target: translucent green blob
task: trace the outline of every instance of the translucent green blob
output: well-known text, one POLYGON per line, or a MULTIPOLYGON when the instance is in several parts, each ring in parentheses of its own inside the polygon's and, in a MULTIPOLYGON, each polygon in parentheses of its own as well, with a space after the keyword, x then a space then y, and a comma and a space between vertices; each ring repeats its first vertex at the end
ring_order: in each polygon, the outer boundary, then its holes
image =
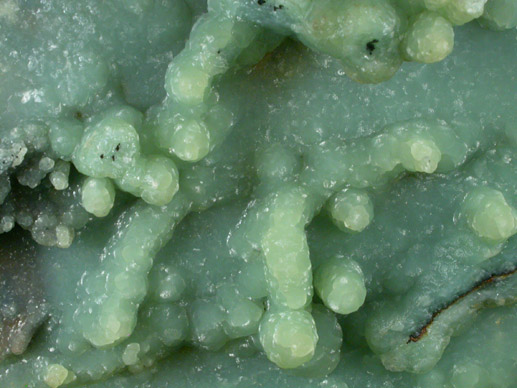
POLYGON ((1 388, 67 386, 106 388, 199 386, 270 387, 334 386, 339 387, 512 387, 516 379, 514 362, 515 286, 492 278, 490 289, 475 288, 495 273, 510 280, 515 263, 515 122, 515 30, 495 34, 472 25, 452 30, 452 26, 481 16, 481 24, 496 30, 514 26, 513 1, 371 0, 209 0, 198 0, 24 1, 6 0, 0 6, 0 231, 25 241, 13 252, 0 245, 0 287, 0 356, 14 354, 0 364, 1 388), (41 291, 25 285, 31 271, 42 280, 41 291), (434 65, 402 64, 402 59, 434 65), (25 265, 25 256, 35 258, 34 265, 25 265))
POLYGON ((80 143, 74 153, 73 160, 74 164, 79 171, 86 175, 98 178, 103 178, 105 177, 114 179, 123 177, 126 170, 134 163, 135 159, 140 153, 139 137, 135 128, 129 123, 117 117, 109 117, 102 120, 98 123, 85 129, 85 133, 80 143))
POLYGON ((318 340, 314 356, 310 361, 293 370, 292 373, 296 375, 313 378, 321 376, 321 377, 329 375, 337 366, 341 358, 342 336, 342 330, 334 314, 322 306, 317 304, 313 304, 311 311, 313 317, 316 325, 318 336, 318 340))
POLYGON ((288 188, 273 195, 270 205, 271 211, 269 224, 262 238, 261 245, 264 253, 267 270, 267 278, 272 296, 274 301, 291 309, 298 309, 307 305, 312 295, 312 280, 311 263, 309 257, 309 251, 304 230, 306 207, 306 196, 303 191, 297 188, 288 188))
POLYGON ((334 223, 342 230, 360 232, 368 226, 373 218, 373 205, 370 199, 366 193, 358 190, 351 189, 341 191, 334 196, 327 205, 334 223))
POLYGON ((179 196, 165 208, 152 207, 138 202, 120 225, 121 233, 114 237, 110 249, 106 254, 102 267, 91 273, 85 273, 84 281, 85 285, 81 292, 81 302, 75 313, 74 318, 79 326, 83 336, 96 347, 101 347, 120 342, 132 333, 136 325, 138 307, 146 295, 147 287, 146 279, 156 252, 162 245, 178 220, 183 217, 189 205, 185 199, 179 196), (104 295, 105 289, 109 290, 109 298, 103 298, 101 304, 97 303, 95 295, 104 295), (153 233, 149 234, 149 228, 153 228, 153 233))
POLYGON ((439 15, 432 12, 424 12, 417 16, 408 29, 401 44, 401 48, 407 60, 415 61, 425 63, 431 63, 441 61, 452 52, 454 44, 454 32, 451 24, 444 18, 439 15))
POLYGON ((179 174, 176 166, 173 161, 168 158, 161 156, 151 156, 146 161, 145 171, 140 178, 141 181, 139 193, 143 200, 151 204, 160 206, 165 205, 170 202, 179 189, 179 174))
POLYGON ((318 340, 318 336, 314 320, 308 312, 302 310, 300 311, 294 311, 273 313, 269 313, 265 315, 260 325, 259 330, 260 341, 268 358, 273 362, 282 368, 295 368, 311 360, 315 353, 318 340))
MULTIPOLYGON (((169 93, 178 100, 193 105, 202 103, 209 86, 210 79, 209 74, 201 70, 190 67, 187 67, 187 63, 181 65, 181 68, 175 67, 170 72, 166 81, 169 88, 169 93)), ((175 63, 179 64, 179 60, 175 63)))
POLYGON ((55 167, 48 177, 50 181, 56 190, 63 190, 69 187, 69 183, 70 163, 66 162, 62 160, 60 160, 56 163, 55 167))
POLYGON ((108 214, 113 206, 115 198, 115 189, 113 183, 107 178, 87 178, 82 187, 82 205, 88 212, 93 214, 97 217, 103 217, 108 214))
POLYGON ((200 160, 206 156, 210 149, 210 135, 204 123, 192 120, 184 123, 176 128, 171 140, 171 149, 180 159, 193 162, 200 160))
POLYGON ((479 188, 469 193, 465 201, 465 211, 468 224, 480 237, 497 242, 505 240, 517 232, 517 214, 515 209, 508 204, 501 192, 490 188, 479 188))
POLYGON ((133 365, 137 363, 138 361, 138 354, 140 351, 141 346, 137 343, 130 343, 132 344, 128 344, 124 351, 122 355, 122 359, 125 365, 133 365))
POLYGON ((404 26, 404 21, 387 0, 352 1, 344 3, 331 0, 319 1, 312 9, 307 19, 306 29, 299 33, 301 39, 316 50, 325 52, 341 60, 347 75, 358 82, 375 83, 384 81, 392 77, 401 64, 402 60, 398 51, 398 46, 404 26))
POLYGON ((322 263, 315 271, 314 284, 316 291, 327 307, 333 311, 340 314, 349 314, 359 309, 364 302, 366 295, 366 291, 363 274, 358 264, 350 259, 336 257, 322 263))
POLYGON ((45 383, 52 388, 57 388, 69 383, 75 380, 74 374, 69 371, 61 365, 57 364, 53 364, 48 367, 47 372, 44 378, 45 383))

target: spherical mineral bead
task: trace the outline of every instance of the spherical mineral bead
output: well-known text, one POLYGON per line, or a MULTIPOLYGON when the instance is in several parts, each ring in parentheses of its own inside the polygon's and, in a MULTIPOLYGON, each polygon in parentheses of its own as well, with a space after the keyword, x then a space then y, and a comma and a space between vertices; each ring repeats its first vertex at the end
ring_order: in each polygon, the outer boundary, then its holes
POLYGON ((427 63, 431 63, 441 61, 452 52, 454 43, 454 32, 451 23, 441 16, 433 12, 423 12, 416 17, 407 31, 401 46, 402 51, 406 60, 427 63))
POLYGON ((55 232, 56 234, 56 245, 61 248, 68 248, 72 244, 75 234, 75 233, 74 229, 69 226, 63 225, 58 225, 55 232))
POLYGON ((47 367, 45 377, 44 375, 44 380, 47 385, 52 388, 57 388, 74 380, 75 378, 74 374, 60 364, 52 364, 47 367))
POLYGON ((44 157, 42 158, 41 158, 38 164, 38 168, 43 172, 49 172, 53 169, 55 165, 55 161, 52 159, 48 157, 44 157))
POLYGON ((135 308, 133 304, 117 297, 112 297, 109 301, 105 301, 101 308, 103 309, 97 318, 95 316, 96 324, 90 326, 84 333, 84 337, 91 342, 94 346, 99 347, 109 345, 128 337, 133 331, 136 324, 136 319, 135 308))
POLYGON ((314 355, 318 339, 315 321, 309 312, 302 310, 288 311, 267 313, 261 321, 259 329, 259 338, 268 359, 280 367, 286 369, 291 368, 295 368, 311 360, 314 355))
POLYGON ((42 245, 48 246, 52 246, 56 245, 56 239, 55 228, 58 224, 58 220, 55 216, 44 211, 42 211, 38 216, 34 222, 31 229, 31 234, 35 241, 42 245))
POLYGON ((192 119, 179 124, 172 136, 171 143, 171 148, 176 156, 185 161, 194 162, 199 160, 206 156, 210 149, 210 134, 204 123, 200 121, 192 119))
POLYGON ((115 198, 115 189, 113 184, 109 178, 87 178, 82 187, 81 197, 82 199, 82 205, 89 213, 93 214, 97 217, 103 217, 108 214, 113 206, 115 198))
POLYGON ((53 186, 56 190, 63 190, 67 188, 68 186, 68 176, 64 173, 60 171, 59 171, 51 173, 49 179, 53 186))
POLYGON ((126 346, 126 347, 122 355, 122 361, 123 361, 125 365, 133 365, 137 363, 139 361, 138 354, 140 351, 140 344, 136 343, 131 343, 126 346))
POLYGON ((170 66, 165 79, 166 89, 169 95, 179 102, 189 105, 197 105, 202 103, 209 88, 211 80, 210 75, 206 72, 193 66, 185 55, 176 59, 170 66))
POLYGON ((15 220, 14 217, 9 215, 10 216, 4 216, 0 218, 0 233, 4 233, 8 232, 13 229, 15 224, 15 220))
POLYGON ((507 203, 506 199, 500 191, 493 189, 484 187, 475 189, 466 196, 464 207, 464 211, 469 225, 478 236, 497 242, 505 240, 517 232, 517 211, 507 203))
POLYGON ((328 376, 336 367, 340 360, 342 342, 343 336, 341 327, 336 319, 336 315, 322 305, 313 303, 311 313, 315 321, 318 335, 318 341, 314 355, 311 360, 299 367, 293 370, 294 374, 311 378, 328 376))
POLYGON ((405 141, 400 144, 400 159, 404 167, 409 171, 413 171, 427 173, 433 173, 437 168, 442 156, 441 152, 435 142, 429 139, 414 137, 416 138, 411 138, 405 141))
POLYGON ((108 177, 114 179, 123 177, 126 171, 134 164, 135 160, 140 154, 140 146, 138 133, 134 127, 129 123, 117 117, 108 117, 93 125, 86 129, 80 143, 74 151, 73 160, 75 167, 82 173, 89 176, 100 178, 108 177))
POLYGON ((146 162, 146 171, 144 175, 141 179, 142 183, 142 191, 141 195, 142 199, 148 203, 159 206, 169 203, 177 192, 179 188, 179 172, 174 162, 169 158, 162 156, 151 156, 146 162))
POLYGON ((360 232, 366 228, 370 223, 374 215, 373 205, 368 195, 363 191, 352 189, 348 189, 338 192, 329 202, 328 207, 334 224, 344 231, 349 231, 360 232))
POLYGON ((349 259, 334 257, 321 264, 316 270, 314 276, 314 286, 317 293, 328 308, 337 313, 342 314, 349 314, 359 309, 364 302, 366 295, 366 289, 364 281, 364 277, 361 269, 357 263, 349 259))
POLYGON ((309 16, 309 31, 301 33, 301 39, 316 50, 323 51, 341 60, 346 74, 354 80, 364 83, 379 83, 392 77, 401 65, 402 61, 398 48, 404 27, 404 20, 387 0, 352 0, 344 2, 335 2, 325 1, 313 2, 314 6, 309 16))
POLYGON ((54 169, 49 176, 49 179, 51 183, 56 190, 62 190, 66 189, 69 185, 70 163, 66 162, 62 160, 58 160, 54 169))

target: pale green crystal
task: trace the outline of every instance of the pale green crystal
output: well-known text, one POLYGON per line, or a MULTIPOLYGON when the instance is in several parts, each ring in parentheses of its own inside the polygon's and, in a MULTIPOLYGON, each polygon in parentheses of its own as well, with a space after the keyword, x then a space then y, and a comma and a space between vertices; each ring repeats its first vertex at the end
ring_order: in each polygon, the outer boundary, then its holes
POLYGON ((431 63, 441 61, 452 52, 454 43, 454 32, 451 24, 444 18, 439 15, 432 12, 423 12, 416 17, 412 22, 403 40, 401 48, 402 48, 405 58, 409 60, 425 63, 431 63))
POLYGON ((82 205, 88 212, 93 214, 97 217, 103 217, 109 214, 110 211, 113 206, 115 198, 115 189, 113 183, 107 178, 87 178, 83 184, 82 189, 82 205))
POLYGON ((340 314, 349 314, 359 309, 364 302, 366 295, 366 291, 363 274, 360 267, 356 262, 342 258, 337 257, 323 263, 316 269, 314 282, 316 291, 327 307, 333 311, 340 314))
POLYGON ((47 385, 52 388, 57 388, 62 386, 71 382, 75 379, 75 376, 71 373, 64 367, 58 364, 53 364, 48 367, 46 376, 45 376, 44 380, 47 385))
POLYGON ((315 353, 318 336, 315 323, 313 319, 309 313, 305 311, 291 311, 287 312, 270 313, 266 315, 260 325, 259 330, 260 341, 268 358, 282 368, 295 368, 311 360, 315 353))
POLYGON ((469 193, 465 201, 465 214, 470 227, 481 237, 491 240, 498 241, 505 240, 517 232, 517 211, 509 205, 500 191, 488 188, 479 188, 469 193))
POLYGON ((351 189, 338 192, 329 202, 327 206, 328 206, 333 222, 343 231, 351 231, 360 232, 368 226, 372 220, 374 215, 373 206, 367 194, 358 190, 351 189))
POLYGON ((86 387, 101 388, 188 387, 316 387, 512 387, 515 383, 515 292, 517 116, 515 0, 113 0, 109 1, 7 0, 0 4, 0 232, 0 384, 2 388, 86 387))

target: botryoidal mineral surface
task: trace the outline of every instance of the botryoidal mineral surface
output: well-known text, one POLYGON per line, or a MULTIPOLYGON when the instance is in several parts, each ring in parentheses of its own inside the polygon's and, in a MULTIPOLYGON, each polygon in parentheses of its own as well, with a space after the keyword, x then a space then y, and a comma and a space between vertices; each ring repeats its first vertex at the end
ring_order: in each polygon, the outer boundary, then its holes
POLYGON ((480 388, 515 387, 517 354, 517 118, 517 0, 37 0, 2 0, 0 4, 0 382, 2 388, 90 387, 95 388, 250 387, 337 387, 480 388))

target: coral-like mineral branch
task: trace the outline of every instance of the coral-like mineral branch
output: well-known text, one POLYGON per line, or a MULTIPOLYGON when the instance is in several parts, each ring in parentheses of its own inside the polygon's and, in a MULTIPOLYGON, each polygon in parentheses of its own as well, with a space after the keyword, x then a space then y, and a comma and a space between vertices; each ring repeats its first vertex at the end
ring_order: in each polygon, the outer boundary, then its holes
MULTIPOLYGON (((27 242, 6 252, 0 246, 0 358, 18 356, 0 367, 0 387, 55 387, 110 383, 113 375, 148 371, 183 344, 210 351, 228 351, 242 364, 246 353, 260 352, 278 367, 298 376, 323 377, 333 373, 345 352, 345 365, 359 358, 364 371, 379 359, 387 370, 423 373, 434 369, 439 376, 408 377, 406 381, 445 386, 440 360, 453 335, 485 307, 515 304, 515 269, 508 270, 517 222, 515 39, 514 31, 491 34, 471 26, 457 27, 477 19, 481 26, 498 31, 517 27, 516 0, 151 0, 7 1, 0 3, 0 231, 5 239, 29 233, 39 249, 27 242), (27 260, 38 264, 18 270, 27 278, 18 282, 14 272, 27 260), (491 70, 490 55, 502 62, 491 70), (496 273, 476 283, 482 273, 496 273), (41 283, 34 280, 41 265, 41 283)), ((456 370, 450 380, 463 381, 456 370)))

